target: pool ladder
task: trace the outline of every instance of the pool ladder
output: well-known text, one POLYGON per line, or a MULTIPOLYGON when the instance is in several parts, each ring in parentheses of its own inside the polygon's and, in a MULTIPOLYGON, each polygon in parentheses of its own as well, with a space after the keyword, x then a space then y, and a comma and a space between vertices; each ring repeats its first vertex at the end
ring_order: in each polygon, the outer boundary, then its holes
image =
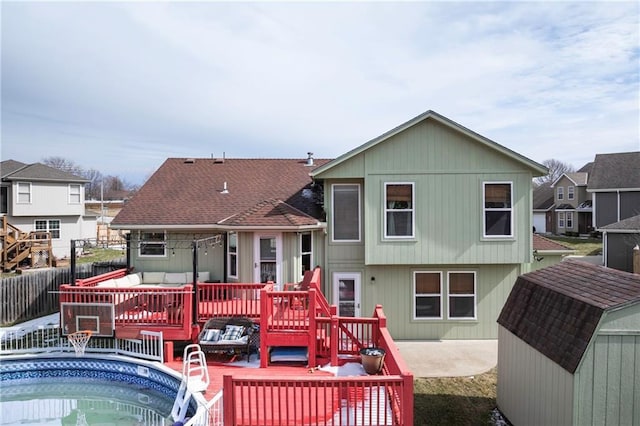
POLYGON ((175 422, 184 422, 188 409, 190 400, 193 393, 206 391, 210 382, 205 355, 198 344, 191 344, 184 347, 182 379, 171 413, 172 417, 175 422))

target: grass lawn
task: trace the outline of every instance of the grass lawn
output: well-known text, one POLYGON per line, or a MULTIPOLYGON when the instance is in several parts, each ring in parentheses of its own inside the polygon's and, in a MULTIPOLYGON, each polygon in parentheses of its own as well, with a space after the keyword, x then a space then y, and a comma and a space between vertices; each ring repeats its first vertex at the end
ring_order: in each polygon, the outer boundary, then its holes
POLYGON ((480 375, 469 377, 437 378, 414 378, 414 425, 458 425, 462 426, 489 425, 492 412, 496 406, 497 369, 495 368, 488 372, 480 375))
POLYGON ((125 257, 125 251, 120 249, 96 248, 86 249, 82 255, 78 256, 76 262, 79 263, 103 262, 106 261, 113 260, 125 257))
POLYGON ((602 239, 596 238, 591 238, 571 237, 550 235, 552 236, 545 236, 550 239, 561 243, 576 251, 575 255, 602 255, 602 239))

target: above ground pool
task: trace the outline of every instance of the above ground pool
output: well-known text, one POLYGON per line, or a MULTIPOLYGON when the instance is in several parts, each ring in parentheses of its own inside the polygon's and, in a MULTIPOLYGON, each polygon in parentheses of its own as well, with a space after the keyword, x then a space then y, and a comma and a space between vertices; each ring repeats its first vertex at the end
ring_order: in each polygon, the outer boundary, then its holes
MULTIPOLYGON (((161 365, 117 356, 97 357, 89 355, 77 358, 53 357, 42 355, 37 357, 3 357, 0 363, 0 425, 48 424, 65 425, 172 425, 171 411, 180 383, 180 378, 168 371, 163 371, 165 367, 161 365)), ((191 413, 195 412, 195 402, 192 401, 191 413)))

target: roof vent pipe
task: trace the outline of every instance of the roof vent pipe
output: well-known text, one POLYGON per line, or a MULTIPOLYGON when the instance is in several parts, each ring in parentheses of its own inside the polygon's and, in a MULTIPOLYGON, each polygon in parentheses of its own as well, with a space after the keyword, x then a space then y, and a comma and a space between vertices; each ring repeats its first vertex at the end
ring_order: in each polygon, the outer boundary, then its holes
POLYGON ((306 161, 306 166, 312 166, 314 165, 313 152, 309 152, 307 153, 308 157, 306 161))
POLYGON ((228 191, 227 187, 227 183, 226 180, 223 184, 223 190, 221 192, 222 194, 226 194, 230 192, 228 191))

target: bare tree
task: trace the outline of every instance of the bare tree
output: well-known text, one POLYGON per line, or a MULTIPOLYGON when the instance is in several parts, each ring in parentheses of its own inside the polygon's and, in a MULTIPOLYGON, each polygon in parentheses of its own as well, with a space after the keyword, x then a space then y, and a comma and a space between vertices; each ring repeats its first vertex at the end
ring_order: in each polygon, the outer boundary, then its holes
POLYGON ((72 161, 61 157, 52 156, 43 159, 43 164, 78 176, 82 176, 82 168, 78 165, 72 161))
POLYGON ((534 184, 537 186, 541 185, 545 183, 552 183, 565 173, 571 173, 575 171, 575 168, 571 165, 555 159, 547 159, 541 163, 550 170, 547 175, 535 178, 534 179, 534 184))
POLYGON ((101 195, 101 185, 103 177, 102 173, 94 169, 90 169, 83 172, 82 176, 90 181, 85 184, 85 193, 87 199, 100 199, 101 195))

